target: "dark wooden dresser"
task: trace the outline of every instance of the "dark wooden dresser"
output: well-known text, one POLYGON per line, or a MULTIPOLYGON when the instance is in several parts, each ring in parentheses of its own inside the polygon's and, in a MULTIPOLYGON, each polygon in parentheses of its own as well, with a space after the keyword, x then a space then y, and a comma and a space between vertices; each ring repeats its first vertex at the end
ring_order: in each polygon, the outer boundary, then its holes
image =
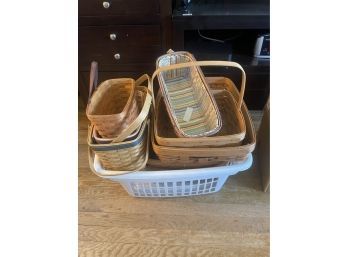
POLYGON ((78 54, 79 76, 79 94, 86 104, 88 96, 88 88, 90 64, 93 60, 98 62, 99 66, 99 81, 117 77, 131 77, 136 78, 145 73, 152 74, 155 69, 155 62, 158 56, 164 53, 170 47, 171 39, 171 15, 172 11, 171 0, 132 0, 128 1, 124 0, 79 0, 78 54))

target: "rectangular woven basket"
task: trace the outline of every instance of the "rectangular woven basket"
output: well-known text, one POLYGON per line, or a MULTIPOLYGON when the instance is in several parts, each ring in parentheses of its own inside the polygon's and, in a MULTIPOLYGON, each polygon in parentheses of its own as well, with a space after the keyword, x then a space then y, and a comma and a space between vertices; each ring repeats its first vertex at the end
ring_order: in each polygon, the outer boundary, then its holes
POLYGON ((222 121, 222 126, 219 132, 213 136, 207 137, 183 138, 177 137, 169 119, 168 119, 163 107, 164 101, 161 97, 162 95, 160 90, 158 94, 156 102, 157 102, 155 116, 155 123, 154 128, 155 138, 158 144, 164 146, 194 147, 201 146, 233 146, 240 145, 245 136, 246 130, 245 123, 240 108, 243 100, 245 87, 246 77, 244 70, 238 63, 223 61, 201 61, 195 62, 195 66, 225 66, 240 69, 242 77, 239 98, 235 100, 231 94, 227 91, 219 95, 214 97, 216 103, 218 100, 219 110, 222 121))
POLYGON ((151 93, 148 87, 138 86, 146 82, 150 83, 148 75, 145 74, 139 78, 136 82, 135 93, 135 97, 137 104, 138 109, 137 112, 137 116, 132 122, 128 124, 128 127, 123 130, 117 137, 113 138, 104 138, 100 137, 98 131, 94 126, 93 133, 93 138, 97 143, 101 144, 114 143, 121 142, 126 139, 129 140, 134 139, 139 132, 142 123, 148 115, 151 107, 151 102, 152 98, 151 93))
MULTIPOLYGON (((152 148, 165 167, 166 163, 170 166, 183 167, 206 167, 228 162, 233 163, 239 163, 245 161, 248 154, 254 150, 256 142, 256 136, 254 127, 247 108, 244 102, 242 100, 242 106, 241 110, 246 126, 246 135, 240 146, 206 147, 194 147, 196 148, 178 147, 162 146, 157 143, 153 132, 151 136, 152 148)), ((206 78, 209 84, 215 93, 226 90, 232 94, 235 99, 239 99, 240 95, 236 87, 230 79, 222 77, 216 78, 206 78)))
MULTIPOLYGON (((136 93, 138 105, 143 107, 142 108, 138 116, 129 126, 124 133, 120 135, 117 139, 124 142, 117 142, 112 141, 107 143, 98 143, 93 136, 95 130, 94 126, 90 126, 87 140, 90 150, 94 152, 99 158, 101 163, 104 168, 113 171, 112 175, 116 175, 123 174, 142 169, 145 167, 148 159, 149 135, 150 131, 149 126, 148 116, 151 105, 151 95, 147 87, 137 86, 136 89, 136 93), (139 131, 134 138, 129 138, 129 136, 133 130, 139 126, 140 127, 139 131)), ((145 75, 139 82, 150 79, 145 75)))
POLYGON ((178 52, 168 51, 168 54, 160 56, 157 60, 157 69, 152 77, 158 76, 159 85, 164 97, 165 105, 174 128, 174 132, 180 137, 196 137, 207 136, 215 134, 221 129, 221 118, 216 104, 210 92, 202 72, 198 66, 185 67, 187 66, 171 68, 173 64, 180 64, 191 63, 196 61, 190 53, 186 52, 178 52))
POLYGON ((232 94, 226 90, 213 92, 215 100, 218 106, 222 120, 222 127, 216 135, 208 137, 188 138, 181 138, 176 136, 174 129, 167 114, 164 110, 165 108, 163 98, 161 92, 158 93, 156 100, 156 110, 154 118, 154 133, 156 141, 159 145, 166 146, 192 147, 217 146, 236 146, 241 144, 246 132, 245 122, 242 114, 236 107, 236 102, 232 94))
POLYGON ((98 157, 103 167, 108 170, 112 170, 117 171, 117 175, 119 175, 120 171, 125 174, 134 171, 143 169, 146 165, 148 159, 149 131, 149 120, 143 122, 142 126, 136 138, 132 140, 118 143, 106 144, 94 144, 92 137, 92 126, 89 127, 88 138, 88 143, 90 150, 94 152, 98 157))
POLYGON ((91 123, 95 126, 100 136, 104 138, 113 138, 120 134, 137 116, 137 104, 135 98, 135 83, 134 79, 128 78, 111 79, 103 82, 97 87, 97 63, 93 62, 91 66, 90 81, 90 98, 87 105, 86 114, 91 123))

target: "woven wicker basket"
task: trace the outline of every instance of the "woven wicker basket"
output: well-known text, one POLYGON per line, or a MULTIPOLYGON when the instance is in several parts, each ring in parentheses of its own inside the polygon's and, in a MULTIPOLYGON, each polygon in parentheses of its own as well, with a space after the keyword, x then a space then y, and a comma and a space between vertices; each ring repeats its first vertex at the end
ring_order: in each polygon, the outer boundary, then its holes
POLYGON ((184 138, 176 137, 173 127, 168 116, 167 112, 163 111, 165 109, 163 99, 161 92, 158 93, 156 101, 156 110, 154 118, 154 133, 156 141, 159 145, 166 146, 192 147, 219 146, 236 146, 241 144, 246 134, 246 129, 244 119, 242 114, 236 107, 236 103, 234 97, 230 92, 224 90, 214 93, 214 98, 218 106, 222 120, 222 127, 216 135, 210 137, 188 138, 184 138))
MULTIPOLYGON (((90 126, 87 141, 90 148, 99 158, 104 168, 106 169, 115 171, 113 174, 127 173, 138 170, 143 169, 146 165, 148 157, 149 133, 150 133, 149 126, 148 116, 151 105, 151 92, 147 87, 137 86, 136 89, 136 98, 139 106, 143 106, 139 114, 127 128, 119 136, 108 143, 98 144, 93 136, 94 126, 90 126), (137 127, 141 127, 135 138, 128 138, 137 127), (122 141, 127 138, 129 140, 122 141)), ((144 81, 149 81, 149 77, 145 75, 138 80, 140 86, 144 81)))
POLYGON ((164 99, 170 119, 173 124, 175 133, 180 137, 196 137, 207 136, 215 134, 221 129, 221 118, 216 104, 204 79, 203 74, 198 66, 184 66, 175 68, 171 68, 171 64, 187 63, 191 63, 196 61, 190 53, 186 52, 175 52, 169 51, 168 54, 162 56, 157 59, 157 69, 154 74, 153 78, 158 75, 158 79, 161 90, 164 96, 164 99))
POLYGON ((135 88, 135 97, 137 104, 138 109, 137 111, 138 115, 117 137, 113 138, 104 138, 100 137, 98 132, 94 127, 93 132, 93 137, 96 142, 100 144, 114 143, 121 142, 126 139, 129 140, 135 138, 139 131, 142 123, 148 115, 151 106, 151 102, 152 98, 150 88, 150 83, 149 75, 145 74, 139 78, 135 83, 136 87, 135 88), (139 86, 146 82, 147 82, 147 87, 139 86))
POLYGON ((94 144, 92 137, 92 127, 89 127, 88 140, 89 150, 94 152, 98 157, 103 167, 108 170, 115 171, 112 175, 117 175, 124 174, 143 169, 146 165, 148 159, 149 133, 149 121, 144 121, 137 137, 130 141, 125 141, 120 143, 104 144, 94 144))
MULTIPOLYGON (((95 127, 94 128, 92 132, 93 139, 99 144, 108 144, 113 142, 113 139, 106 138, 102 138, 99 134, 95 127)), ((140 130, 141 127, 138 127, 133 133, 126 138, 126 140, 131 140, 135 138, 138 134, 140 130)))
MULTIPOLYGON (((154 132, 151 136, 152 147, 154 151, 163 164, 164 165, 172 166, 174 165, 182 167, 206 167, 228 162, 235 163, 239 163, 245 161, 248 154, 254 150, 256 142, 256 136, 254 127, 247 108, 244 102, 242 101, 242 106, 241 110, 245 121, 246 129, 246 135, 240 146, 228 147, 198 147, 194 148, 176 147, 162 146, 158 145, 154 137, 154 132)), ((208 83, 214 91, 215 94, 221 91, 226 90, 230 92, 235 99, 240 99, 240 95, 235 85, 227 78, 219 77, 217 78, 207 78, 208 83)))
POLYGON ((97 66, 92 63, 90 81, 90 98, 86 110, 87 117, 96 128, 101 137, 109 138, 113 138, 120 134, 138 115, 137 110, 138 110, 135 98, 135 81, 130 78, 111 79, 103 82, 96 88, 96 81, 95 77, 97 73, 97 66))
MULTIPOLYGON (((240 145, 245 136, 246 130, 244 119, 240 109, 244 94, 246 80, 244 71, 239 64, 231 62, 219 62, 219 65, 215 62, 209 62, 208 65, 220 66, 220 65, 225 66, 236 67, 242 71, 242 82, 240 94, 240 98, 238 100, 238 104, 230 92, 226 91, 214 96, 216 102, 218 102, 219 110, 222 121, 222 127, 218 133, 210 137, 188 138, 178 138, 173 127, 170 122, 168 115, 163 111, 164 103, 160 90, 157 96, 156 103, 157 101, 155 116, 155 123, 154 130, 155 138, 158 144, 164 146, 194 147, 199 146, 203 147, 206 146, 235 146, 240 145)), ((207 62, 196 62, 197 64, 201 63, 200 66, 205 66, 202 64, 207 62)))

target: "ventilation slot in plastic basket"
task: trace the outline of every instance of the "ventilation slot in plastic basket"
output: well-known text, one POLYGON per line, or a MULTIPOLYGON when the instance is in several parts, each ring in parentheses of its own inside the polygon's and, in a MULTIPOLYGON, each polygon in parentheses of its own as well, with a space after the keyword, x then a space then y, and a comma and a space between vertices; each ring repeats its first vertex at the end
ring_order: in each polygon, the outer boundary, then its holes
POLYGON ((215 178, 200 179, 180 181, 176 181, 150 182, 152 183, 146 182, 131 182, 131 189, 135 196, 159 197, 168 196, 166 197, 180 196, 197 195, 211 193, 216 191, 218 182, 218 177, 213 177, 215 178))

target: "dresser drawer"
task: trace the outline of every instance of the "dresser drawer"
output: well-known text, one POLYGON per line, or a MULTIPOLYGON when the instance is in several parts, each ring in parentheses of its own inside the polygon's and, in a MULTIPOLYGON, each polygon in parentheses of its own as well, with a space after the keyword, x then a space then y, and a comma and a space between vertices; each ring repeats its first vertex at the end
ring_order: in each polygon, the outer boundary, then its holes
POLYGON ((141 67, 145 64, 153 64, 155 67, 155 62, 158 57, 162 54, 162 50, 160 46, 123 46, 121 47, 116 47, 100 49, 101 48, 96 48, 92 51, 86 51, 81 47, 79 50, 79 65, 81 69, 88 68, 92 60, 99 62, 100 70, 133 70, 142 69, 136 67, 141 67))
POLYGON ((89 27, 79 27, 79 64, 80 68, 88 67, 93 60, 98 61, 101 69, 124 70, 132 70, 140 64, 155 63, 158 56, 162 54, 162 50, 160 34, 160 27, 157 25, 146 25, 128 26, 111 26, 89 27))
POLYGON ((78 35, 79 45, 85 48, 106 47, 125 46, 148 45, 161 45, 160 29, 159 25, 120 25, 118 26, 106 26, 84 27, 79 27, 78 35))
POLYGON ((159 0, 145 0, 147 1, 141 0, 78 0, 78 16, 109 16, 118 15, 122 16, 139 15, 151 15, 159 13, 159 0))

